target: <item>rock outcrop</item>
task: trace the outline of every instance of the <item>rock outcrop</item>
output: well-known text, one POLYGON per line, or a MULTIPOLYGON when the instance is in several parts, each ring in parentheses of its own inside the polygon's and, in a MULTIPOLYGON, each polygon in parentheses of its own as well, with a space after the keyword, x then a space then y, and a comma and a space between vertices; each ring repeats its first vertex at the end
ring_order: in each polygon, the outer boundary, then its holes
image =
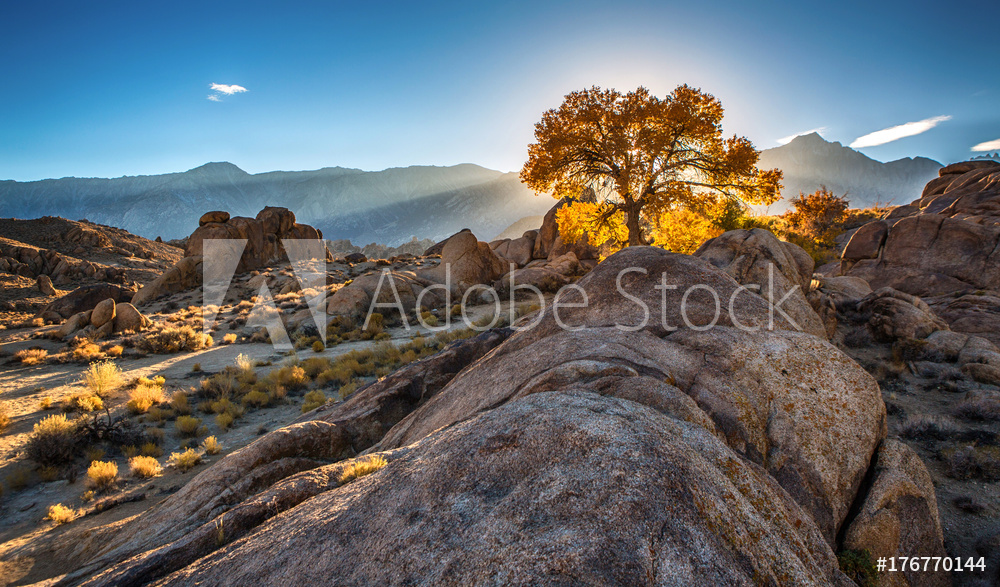
POLYGON ((231 217, 225 212, 208 212, 200 219, 198 228, 186 239, 185 256, 162 274, 137 292, 130 302, 136 306, 141 306, 163 296, 200 286, 202 277, 204 241, 214 239, 241 239, 247 242, 236 270, 240 273, 254 270, 286 259, 282 239, 322 239, 322 233, 310 226, 296 223, 294 213, 285 208, 265 207, 254 219, 243 217, 231 217))
POLYGON ((936 513, 927 506, 934 498, 921 463, 885 446, 886 416, 878 385, 864 370, 820 336, 797 331, 788 320, 770 314, 768 301, 704 259, 639 246, 614 254, 581 279, 565 301, 582 305, 545 308, 527 329, 488 331, 363 388, 345 401, 315 410, 293 425, 271 433, 199 474, 185 489, 127 524, 96 529, 84 539, 99 553, 66 581, 97 585, 190 584, 212 577, 220 582, 336 581, 344 584, 478 582, 543 583, 558 577, 574 583, 737 584, 850 584, 834 557, 844 533, 896 556, 922 548, 941 550, 936 513), (339 477, 353 461, 377 454, 389 464, 368 476, 343 485, 339 477), (692 290, 712 289, 727 302, 716 306, 711 296, 689 295, 682 311, 679 300, 692 290), (892 495, 911 495, 915 501, 892 503, 892 495), (657 290, 664 278, 678 290, 657 290), (899 540, 888 538, 898 520, 899 540))

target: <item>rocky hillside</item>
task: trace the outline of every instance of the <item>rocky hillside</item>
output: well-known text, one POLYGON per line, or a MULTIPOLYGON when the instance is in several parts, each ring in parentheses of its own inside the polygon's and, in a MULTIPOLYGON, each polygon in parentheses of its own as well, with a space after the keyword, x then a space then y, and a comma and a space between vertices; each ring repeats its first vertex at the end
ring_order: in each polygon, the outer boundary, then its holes
POLYGON ((248 216, 276 201, 294 211, 300 220, 322 230, 328 238, 381 243, 395 247, 416 237, 438 240, 467 226, 481 234, 495 234, 524 215, 544 213, 553 203, 530 192, 513 173, 503 173, 468 164, 449 167, 408 167, 369 172, 354 169, 334 168, 297 172, 274 172, 250 175, 231 163, 210 163, 182 173, 109 179, 64 178, 31 182, 0 181, 0 201, 6 214, 21 218, 34 218, 46 215, 88 219, 95 222, 114 225, 144 237, 181 238, 196 228, 198 219, 206 210, 227 210, 235 216, 248 216))
POLYGON ((926 182, 935 177, 942 164, 923 157, 909 158, 883 163, 870 158, 837 142, 828 142, 815 132, 794 139, 786 145, 762 151, 759 165, 763 168, 778 168, 784 170, 783 199, 769 209, 773 213, 788 209, 788 200, 802 192, 810 194, 824 185, 838 195, 846 194, 853 208, 865 208, 876 204, 897 205, 908 202, 918 195, 926 182))

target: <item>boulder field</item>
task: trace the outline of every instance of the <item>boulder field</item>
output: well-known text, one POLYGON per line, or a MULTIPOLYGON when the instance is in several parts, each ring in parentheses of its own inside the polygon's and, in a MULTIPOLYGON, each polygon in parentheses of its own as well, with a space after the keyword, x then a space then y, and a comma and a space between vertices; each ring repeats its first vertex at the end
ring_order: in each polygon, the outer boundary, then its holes
MULTIPOLYGON (((694 257, 643 246, 625 249, 604 260, 579 281, 566 303, 587 301, 586 306, 543 309, 508 328, 486 331, 366 386, 342 402, 327 405, 223 458, 155 507, 133 519, 88 531, 73 548, 89 560, 59 583, 96 585, 328 583, 349 585, 400 584, 852 585, 835 558, 842 548, 866 549, 885 557, 944 552, 933 486, 923 464, 906 445, 886 440, 886 410, 876 381, 826 339, 826 328, 805 297, 784 303, 796 313, 772 315, 762 278, 800 284, 811 277, 811 262, 767 233, 725 234, 694 257), (354 462, 381 456, 386 466, 347 483, 341 476, 354 462), (667 296, 655 287, 665 282, 679 286, 667 296), (706 287, 728 302, 717 306, 706 287), (681 296, 694 287, 681 310, 681 296)), ((947 577, 921 572, 911 584, 947 584, 947 577)), ((830 298, 856 283, 828 285, 830 298)), ((483 248, 468 239, 462 250, 478 254, 483 248)))

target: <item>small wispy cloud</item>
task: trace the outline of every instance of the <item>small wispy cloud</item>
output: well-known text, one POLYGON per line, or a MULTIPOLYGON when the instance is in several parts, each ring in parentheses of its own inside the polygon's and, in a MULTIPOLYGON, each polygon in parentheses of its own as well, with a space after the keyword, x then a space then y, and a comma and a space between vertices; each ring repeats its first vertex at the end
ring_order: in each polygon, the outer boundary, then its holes
POLYGON ((246 87, 234 84, 224 84, 212 83, 209 88, 216 93, 207 95, 208 100, 216 102, 222 102, 221 98, 223 95, 230 96, 239 93, 243 93, 248 91, 246 87))
POLYGON ((867 134, 858 138, 849 145, 852 148, 861 148, 881 145, 907 137, 921 134, 935 127, 942 122, 951 120, 952 116, 944 115, 907 123, 880 130, 872 133, 867 134))
POLYGON ((821 133, 826 131, 828 127, 820 127, 817 128, 798 133, 781 138, 777 140, 778 143, 783 145, 787 144, 796 138, 802 136, 814 133, 821 133))
POLYGON ((980 143, 972 147, 971 150, 974 152, 986 152, 991 151, 1000 150, 1000 139, 996 139, 996 140, 980 143))

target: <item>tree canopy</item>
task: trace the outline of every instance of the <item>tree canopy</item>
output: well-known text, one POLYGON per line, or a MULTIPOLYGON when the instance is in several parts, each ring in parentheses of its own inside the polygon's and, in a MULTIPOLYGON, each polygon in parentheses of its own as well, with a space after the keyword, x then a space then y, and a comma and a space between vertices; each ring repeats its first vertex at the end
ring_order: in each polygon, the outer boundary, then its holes
POLYGON ((642 87, 624 95, 615 90, 596 87, 568 94, 560 107, 546 111, 535 127, 535 143, 529 145, 529 157, 520 173, 521 180, 537 192, 549 192, 556 198, 567 197, 571 204, 560 209, 560 232, 569 243, 588 233, 591 242, 598 246, 608 241, 617 246, 647 244, 650 240, 645 234, 662 215, 682 209, 705 209, 726 201, 767 205, 779 198, 781 171, 757 169, 759 153, 746 137, 722 138, 723 108, 718 98, 683 84, 661 100, 642 87))

